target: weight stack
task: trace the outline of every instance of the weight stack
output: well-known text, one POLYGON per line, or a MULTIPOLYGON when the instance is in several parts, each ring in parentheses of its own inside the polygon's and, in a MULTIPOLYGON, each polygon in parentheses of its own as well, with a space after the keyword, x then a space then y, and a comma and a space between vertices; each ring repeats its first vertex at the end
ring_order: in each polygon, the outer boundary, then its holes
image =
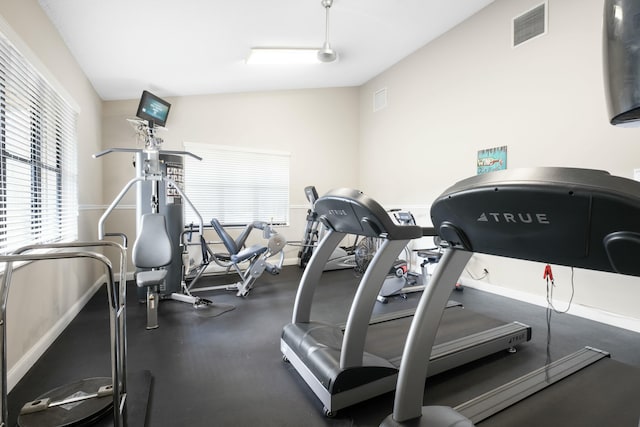
MULTIPOLYGON (((159 199, 158 212, 166 217, 167 230, 172 242, 172 262, 166 267, 168 271, 164 287, 159 290, 159 295, 164 297, 180 290, 182 271, 182 251, 180 239, 184 226, 184 214, 182 197, 174 188, 170 188, 166 182, 146 181, 137 182, 138 186, 136 208, 137 228, 135 232, 139 232, 139 219, 143 214, 152 212, 151 198, 152 192, 152 185, 158 185, 158 193, 159 199)), ((165 154, 159 154, 161 174, 172 179, 182 190, 184 181, 184 160, 182 156, 165 154)), ((139 152, 136 156, 136 168, 137 176, 142 176, 144 164, 144 154, 139 152)), ((138 299, 142 300, 146 298, 146 289, 138 288, 137 293, 138 299)))

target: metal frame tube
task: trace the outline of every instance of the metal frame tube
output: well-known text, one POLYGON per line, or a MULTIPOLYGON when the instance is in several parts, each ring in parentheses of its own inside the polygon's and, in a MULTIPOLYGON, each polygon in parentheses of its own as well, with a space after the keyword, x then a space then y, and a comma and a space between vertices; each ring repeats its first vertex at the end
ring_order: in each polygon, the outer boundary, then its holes
POLYGON ((447 249, 439 263, 439 267, 426 287, 421 297, 405 343, 397 383, 393 414, 393 420, 401 423, 421 416, 425 384, 430 357, 440 321, 453 287, 460 276, 473 253, 461 250, 447 249))
POLYGON ((394 261, 406 246, 410 240, 384 240, 368 266, 359 284, 350 309, 344 333, 340 355, 340 368, 344 369, 356 366, 362 366, 367 331, 375 303, 385 279, 394 261))
POLYGON ((114 242, 99 241, 101 242, 83 242, 61 243, 41 245, 30 245, 19 249, 12 255, 0 256, 0 261, 6 264, 5 271, 0 286, 1 303, 0 308, 0 331, 2 347, 1 357, 2 377, 1 414, 2 418, 0 426, 7 426, 8 420, 8 407, 7 400, 8 390, 7 367, 6 334, 6 311, 14 261, 31 261, 88 258, 100 261, 105 267, 107 278, 107 289, 110 312, 111 364, 114 404, 113 414, 115 427, 122 427, 126 426, 126 311, 126 277, 122 274, 126 264, 126 248, 114 242), (93 252, 60 252, 40 254, 25 254, 24 252, 37 249, 66 249, 82 247, 98 247, 100 246, 111 246, 119 249, 121 258, 121 271, 120 286, 115 286, 112 264, 106 256, 93 252))
POLYGON ((135 183, 147 180, 144 176, 142 177, 137 177, 130 180, 120 192, 112 202, 103 214, 100 219, 98 223, 98 239, 103 240, 105 236, 104 229, 104 223, 107 218, 119 203, 124 196, 135 183))
MULTIPOLYGON (((24 246, 11 253, 17 255, 33 250, 46 249, 62 249, 77 248, 100 247, 111 247, 117 249, 120 254, 119 288, 116 294, 118 297, 118 324, 120 331, 120 347, 122 351, 119 358, 119 362, 121 367, 121 372, 126 372, 127 349, 126 334, 126 280, 127 258, 126 252, 128 239, 124 233, 107 233, 106 236, 117 236, 123 238, 123 245, 108 241, 80 241, 64 243, 36 244, 24 246)), ((126 376, 124 376, 122 391, 126 393, 126 376)))
POLYGON ((312 303, 315 290, 328 260, 334 250, 344 238, 346 234, 332 230, 328 230, 312 254, 311 258, 304 271, 298 289, 295 300, 292 318, 292 323, 305 323, 310 321, 310 316, 312 303))

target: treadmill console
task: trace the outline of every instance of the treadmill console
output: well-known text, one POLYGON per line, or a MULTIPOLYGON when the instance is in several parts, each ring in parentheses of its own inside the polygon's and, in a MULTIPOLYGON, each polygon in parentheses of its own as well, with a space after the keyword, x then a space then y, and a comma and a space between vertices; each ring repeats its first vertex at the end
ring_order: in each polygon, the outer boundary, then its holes
POLYGON ((373 199, 367 196, 358 190, 346 188, 332 190, 317 200, 314 207, 320 221, 330 229, 343 233, 359 235, 369 237, 380 237, 392 240, 414 239, 422 237, 422 228, 415 225, 401 225, 395 224, 385 209, 373 199))
POLYGON ((637 261, 640 256, 640 182, 611 175, 606 171, 571 168, 541 167, 533 168, 504 170, 476 176, 459 182, 445 191, 432 205, 431 216, 436 232, 454 248, 487 254, 617 273, 640 276, 640 265, 637 261))

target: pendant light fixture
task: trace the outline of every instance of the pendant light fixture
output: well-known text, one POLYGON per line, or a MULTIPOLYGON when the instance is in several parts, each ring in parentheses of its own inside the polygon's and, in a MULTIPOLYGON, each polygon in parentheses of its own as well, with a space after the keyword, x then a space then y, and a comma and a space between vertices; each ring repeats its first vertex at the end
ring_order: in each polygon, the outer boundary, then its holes
POLYGON ((249 55, 246 60, 246 64, 263 64, 284 65, 320 63, 327 63, 334 62, 338 57, 337 53, 331 48, 329 40, 329 32, 330 28, 329 21, 329 10, 333 4, 333 0, 321 0, 321 4, 325 9, 325 25, 325 40, 321 48, 287 47, 257 47, 251 48, 249 55))

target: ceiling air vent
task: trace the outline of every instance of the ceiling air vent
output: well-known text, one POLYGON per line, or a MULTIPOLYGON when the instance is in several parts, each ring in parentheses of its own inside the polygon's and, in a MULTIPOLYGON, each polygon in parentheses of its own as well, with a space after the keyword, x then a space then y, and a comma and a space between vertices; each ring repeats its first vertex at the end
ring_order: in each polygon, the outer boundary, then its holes
POLYGON ((534 38, 545 34, 547 27, 547 1, 518 16, 513 19, 513 46, 515 47, 525 42, 534 38))

